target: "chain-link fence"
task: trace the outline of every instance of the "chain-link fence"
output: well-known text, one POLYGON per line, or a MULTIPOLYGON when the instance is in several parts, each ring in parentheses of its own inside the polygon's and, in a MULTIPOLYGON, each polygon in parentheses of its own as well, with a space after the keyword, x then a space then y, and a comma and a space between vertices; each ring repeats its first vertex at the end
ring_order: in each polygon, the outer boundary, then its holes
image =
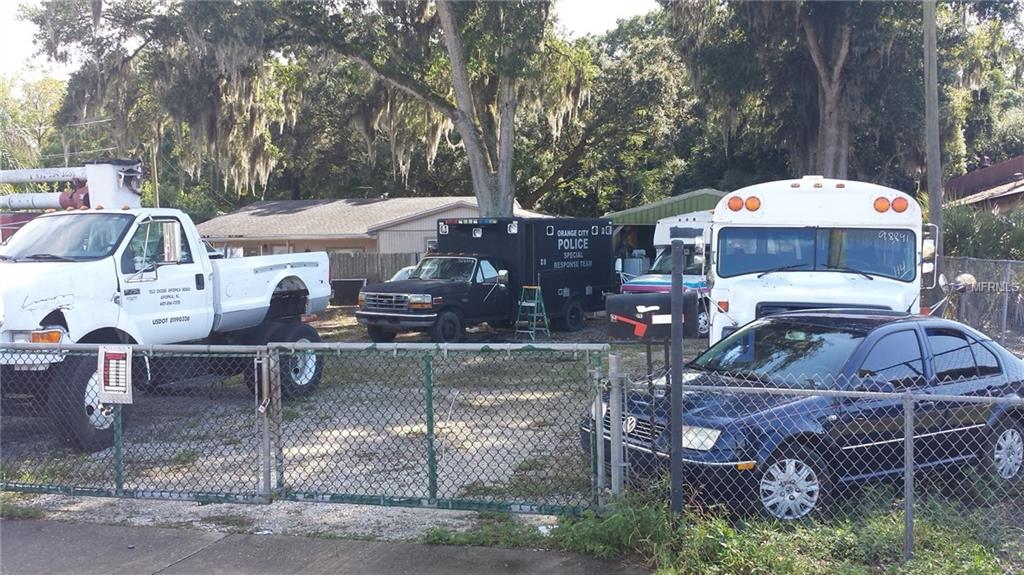
POLYGON ((947 303, 940 312, 944 317, 965 323, 989 335, 995 340, 1019 354, 1024 354, 1024 261, 1002 260, 991 260, 956 257, 943 257, 940 268, 950 282, 954 282, 955 288, 951 290, 947 303))
POLYGON ((251 501, 289 499, 473 509, 562 512, 591 505, 597 495, 590 455, 578 449, 578 423, 595 394, 598 373, 607 345, 526 346, 315 344, 295 347, 133 347, 133 403, 122 407, 100 403, 96 346, 69 346, 57 349, 26 345, 0 348, 3 418, 0 427, 0 480, 4 489, 134 497, 251 501))
MULTIPOLYGON (((677 484, 687 508, 695 514, 721 514, 744 526, 759 521, 823 526, 846 531, 882 524, 904 532, 906 557, 913 549, 914 530, 953 525, 976 531, 979 538, 1000 549, 1008 543, 1024 554, 1024 427, 1024 372, 1019 365, 970 345, 938 352, 929 360, 935 368, 912 364, 872 365, 870 357, 848 378, 824 370, 792 371, 779 376, 777 371, 688 370, 683 374, 679 452, 683 472, 677 484)), ((662 373, 630 377, 616 369, 618 358, 612 357, 609 379, 598 404, 580 427, 582 448, 599 437, 604 449, 595 454, 601 482, 610 486, 613 493, 662 487, 669 483, 673 433, 669 377, 662 373)))

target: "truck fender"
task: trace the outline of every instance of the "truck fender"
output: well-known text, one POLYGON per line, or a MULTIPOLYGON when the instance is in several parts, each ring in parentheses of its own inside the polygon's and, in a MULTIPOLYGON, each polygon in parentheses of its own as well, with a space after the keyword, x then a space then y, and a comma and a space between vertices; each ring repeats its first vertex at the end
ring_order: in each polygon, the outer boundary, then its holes
POLYGON ((115 329, 129 335, 134 341, 143 343, 140 338, 140 333, 135 324, 126 314, 122 313, 122 308, 111 302, 98 302, 92 301, 86 310, 84 305, 62 310, 67 323, 68 334, 72 341, 77 342, 87 335, 100 329, 115 329))

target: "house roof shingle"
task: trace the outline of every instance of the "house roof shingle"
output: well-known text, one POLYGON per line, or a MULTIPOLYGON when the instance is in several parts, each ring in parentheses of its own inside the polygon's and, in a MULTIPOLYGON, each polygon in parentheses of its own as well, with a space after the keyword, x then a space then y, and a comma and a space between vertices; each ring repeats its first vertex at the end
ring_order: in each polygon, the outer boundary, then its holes
MULTIPOLYGON (((203 238, 249 238, 253 239, 288 238, 331 238, 368 237, 373 232, 397 223, 458 207, 477 207, 476 197, 425 197, 305 200, 288 200, 256 202, 231 213, 214 218, 197 226, 203 238)), ((521 209, 516 205, 515 212, 516 217, 544 217, 540 214, 521 209)))

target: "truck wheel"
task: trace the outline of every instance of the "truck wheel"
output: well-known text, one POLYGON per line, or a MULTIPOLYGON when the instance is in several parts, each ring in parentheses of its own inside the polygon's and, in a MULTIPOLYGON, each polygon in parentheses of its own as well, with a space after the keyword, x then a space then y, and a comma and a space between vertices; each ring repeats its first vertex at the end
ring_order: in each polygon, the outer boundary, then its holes
MULTIPOLYGON (((282 349, 279 353, 280 360, 281 390, 282 398, 305 397, 312 395, 321 380, 323 367, 323 358, 314 352, 306 351, 286 353, 282 349)), ((282 325, 271 333, 269 341, 274 342, 301 343, 317 343, 322 340, 316 330, 307 324, 296 322, 289 322, 282 325)))
POLYGON ((53 369, 53 377, 51 381, 48 401, 50 414, 60 430, 77 446, 85 452, 94 452, 113 446, 114 416, 110 406, 102 406, 99 401, 100 379, 95 358, 86 356, 68 356, 62 364, 53 369))
POLYGON ((464 333, 464 328, 461 319, 457 313, 451 310, 445 310, 440 313, 430 333, 432 341, 440 343, 456 343, 462 340, 464 333))
POLYGON ((699 337, 707 337, 710 332, 710 318, 708 310, 706 306, 703 306, 698 309, 697 318, 697 333, 699 337))
POLYGON ((571 299, 566 305, 563 317, 559 318, 556 322, 556 326, 560 331, 573 332, 578 332, 584 328, 584 309, 580 299, 571 299))
POLYGON ((389 343, 394 341, 397 334, 396 332, 387 330, 378 326, 369 325, 366 329, 371 340, 376 343, 389 343))

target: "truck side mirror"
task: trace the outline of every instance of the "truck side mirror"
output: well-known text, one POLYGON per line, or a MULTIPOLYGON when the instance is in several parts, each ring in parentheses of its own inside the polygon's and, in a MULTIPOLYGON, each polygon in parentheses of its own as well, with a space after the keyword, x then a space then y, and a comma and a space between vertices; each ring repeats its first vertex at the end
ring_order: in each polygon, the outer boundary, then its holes
POLYGON ((508 285, 508 270, 499 270, 498 273, 497 280, 500 285, 508 285))
POLYGON ((623 262, 621 258, 616 258, 614 266, 615 266, 615 271, 618 273, 622 273, 623 267, 623 262))

